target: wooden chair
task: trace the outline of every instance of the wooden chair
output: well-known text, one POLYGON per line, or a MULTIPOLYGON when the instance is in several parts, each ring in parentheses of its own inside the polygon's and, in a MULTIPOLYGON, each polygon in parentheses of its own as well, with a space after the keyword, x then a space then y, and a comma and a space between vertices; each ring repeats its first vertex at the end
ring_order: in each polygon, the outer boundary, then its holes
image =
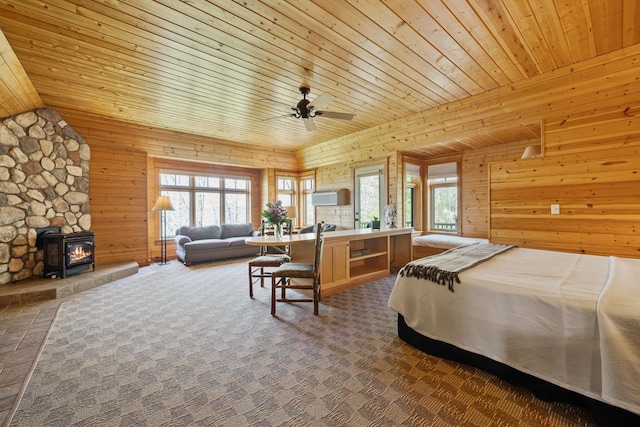
MULTIPOLYGON (((249 289, 250 297, 253 298, 253 285, 259 278, 261 287, 264 287, 264 279, 272 276, 270 270, 278 267, 285 263, 290 262, 290 257, 288 253, 288 247, 276 248, 276 250, 281 249, 275 253, 270 253, 268 247, 262 246, 260 249, 259 256, 248 263, 249 281, 249 289)), ((260 229, 263 236, 266 234, 267 224, 264 220, 260 229)), ((290 236, 292 227, 286 227, 283 231, 290 236)))
POLYGON ((283 264, 271 273, 272 281, 272 291, 271 314, 275 316, 276 308, 276 302, 313 302, 314 306, 314 315, 318 315, 318 307, 320 295, 320 272, 324 239, 323 235, 324 231, 321 223, 319 223, 316 229, 315 247, 313 263, 303 263, 291 262, 283 264), (286 296, 286 289, 294 289, 299 290, 306 289, 312 291, 313 298, 304 298, 288 299, 286 296), (290 279, 311 279, 311 283, 299 281, 294 283, 290 279), (276 298, 276 293, 277 289, 281 289, 281 298, 276 298))

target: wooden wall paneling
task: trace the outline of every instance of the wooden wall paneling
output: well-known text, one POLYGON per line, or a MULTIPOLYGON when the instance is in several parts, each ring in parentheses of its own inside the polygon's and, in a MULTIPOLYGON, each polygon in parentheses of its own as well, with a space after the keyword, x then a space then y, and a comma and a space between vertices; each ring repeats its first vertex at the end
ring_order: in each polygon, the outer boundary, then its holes
POLYGON ((606 150, 606 157, 626 158, 631 155, 637 154, 634 150, 640 143, 640 101, 633 101, 600 110, 576 113, 558 118, 550 118, 545 121, 545 155, 551 156, 558 155, 580 155, 606 150))
POLYGON ((147 226, 148 216, 147 193, 147 158, 145 153, 132 151, 123 152, 106 149, 93 145, 91 139, 87 139, 91 147, 90 190, 92 221, 92 229, 95 233, 96 257, 96 265, 135 261, 142 266, 147 264, 148 239, 147 226))
POLYGON ((597 254, 640 257, 640 236, 637 232, 640 215, 640 134, 637 118, 622 114, 625 107, 616 113, 611 109, 579 113, 568 117, 552 118, 545 123, 545 157, 541 158, 491 164, 490 172, 491 198, 491 240, 497 243, 510 243, 528 247, 597 254), (560 215, 551 215, 550 204, 560 204, 560 215))
MULTIPOLYGON (((521 141, 504 141, 500 144, 484 148, 467 150, 460 156, 444 156, 412 161, 413 163, 422 164, 423 170, 423 179, 426 183, 427 165, 455 161, 460 162, 461 193, 460 198, 461 207, 460 212, 460 234, 467 237, 489 238, 489 166, 492 161, 512 161, 520 158, 526 146, 540 142, 538 139, 521 141)), ((424 229, 428 228, 427 188, 425 184, 423 191, 425 199, 423 206, 424 229)))
POLYGON ((181 160, 211 163, 242 167, 263 168, 267 165, 277 164, 280 168, 297 170, 297 158, 293 152, 276 148, 258 147, 249 145, 218 140, 202 136, 172 131, 160 128, 148 127, 95 116, 75 110, 62 110, 58 112, 64 117, 70 125, 86 138, 92 138, 97 144, 115 146, 122 146, 130 149, 147 152, 149 156, 171 158, 181 160))
POLYGON ((1 29, 0 32, 0 118, 6 117, 37 108, 43 107, 44 104, 24 69, 15 54, 1 29))
POLYGON ((316 217, 316 221, 322 221, 335 224, 341 229, 352 229, 354 225, 353 205, 354 201, 354 190, 353 185, 354 181, 353 174, 353 170, 350 164, 346 163, 334 164, 324 167, 317 168, 316 173, 316 190, 332 190, 347 189, 349 193, 350 203, 348 206, 315 206, 316 217))

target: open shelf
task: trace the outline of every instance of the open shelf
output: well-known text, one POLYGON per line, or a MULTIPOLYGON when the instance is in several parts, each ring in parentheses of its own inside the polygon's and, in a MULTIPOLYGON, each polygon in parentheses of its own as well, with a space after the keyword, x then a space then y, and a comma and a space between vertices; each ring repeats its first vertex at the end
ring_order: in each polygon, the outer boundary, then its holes
POLYGON ((381 256, 386 256, 388 252, 384 251, 386 252, 381 252, 371 253, 364 255, 355 256, 351 257, 349 261, 353 262, 370 258, 373 258, 381 256))
POLYGON ((321 275, 323 295, 327 295, 367 283, 388 276, 392 267, 397 268, 396 263, 400 262, 402 266, 411 260, 411 229, 396 229, 376 231, 367 230, 339 231, 335 234, 327 233, 323 257, 322 275, 321 275))

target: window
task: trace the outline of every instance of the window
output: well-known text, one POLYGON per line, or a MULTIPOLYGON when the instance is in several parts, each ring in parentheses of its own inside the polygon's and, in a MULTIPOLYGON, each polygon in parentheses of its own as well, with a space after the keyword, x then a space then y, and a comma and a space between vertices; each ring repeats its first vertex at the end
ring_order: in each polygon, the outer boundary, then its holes
POLYGON ((296 186, 296 182, 295 178, 287 177, 277 177, 277 200, 281 201, 283 206, 295 206, 296 186))
POLYGON ((405 177, 404 214, 404 227, 416 227, 416 211, 418 208, 418 203, 416 191, 420 180, 420 165, 406 164, 405 169, 406 173, 405 177))
POLYGON ((178 228, 184 225, 196 226, 211 225, 218 225, 224 223, 244 223, 250 221, 250 194, 251 182, 249 178, 224 176, 210 176, 164 171, 160 173, 160 193, 170 197, 174 211, 167 211, 166 215, 168 235, 172 236, 178 228))
POLYGON ((380 221, 383 205, 383 201, 386 200, 386 186, 383 165, 376 165, 354 169, 354 182, 355 194, 354 198, 355 204, 354 208, 355 216, 355 228, 378 227, 374 222, 380 221))
POLYGON ((301 225, 309 225, 315 223, 315 212, 314 208, 312 204, 312 194, 315 189, 314 181, 315 181, 313 177, 305 177, 300 180, 301 195, 300 199, 301 201, 300 206, 299 215, 301 219, 301 225))
POLYGON ((437 231, 458 231, 458 192, 457 163, 449 163, 433 165, 429 165, 428 170, 429 211, 430 215, 430 230, 437 231))

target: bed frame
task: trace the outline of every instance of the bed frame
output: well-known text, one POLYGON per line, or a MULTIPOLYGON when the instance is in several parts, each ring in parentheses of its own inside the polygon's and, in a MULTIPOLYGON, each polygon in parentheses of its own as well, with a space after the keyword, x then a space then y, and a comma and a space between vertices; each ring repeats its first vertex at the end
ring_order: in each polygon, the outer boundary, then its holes
MULTIPOLYGON (((452 243, 456 245, 454 247, 467 245, 476 242, 478 239, 461 236, 447 235, 448 243, 446 244, 436 241, 432 241, 432 245, 427 246, 423 245, 413 244, 413 256, 412 260, 416 260, 422 258, 438 254, 444 252, 452 247, 452 243)), ((425 234, 416 238, 422 239, 430 239, 431 236, 440 237, 444 235, 438 234, 425 234)))
POLYGON ((550 402, 557 401, 564 402, 584 407, 589 408, 597 422, 606 427, 629 426, 640 426, 640 416, 628 411, 582 395, 522 372, 507 365, 468 351, 447 343, 429 338, 417 332, 407 325, 402 315, 398 314, 398 336, 410 345, 428 354, 476 367, 499 377, 515 385, 527 388, 539 399, 550 402))

